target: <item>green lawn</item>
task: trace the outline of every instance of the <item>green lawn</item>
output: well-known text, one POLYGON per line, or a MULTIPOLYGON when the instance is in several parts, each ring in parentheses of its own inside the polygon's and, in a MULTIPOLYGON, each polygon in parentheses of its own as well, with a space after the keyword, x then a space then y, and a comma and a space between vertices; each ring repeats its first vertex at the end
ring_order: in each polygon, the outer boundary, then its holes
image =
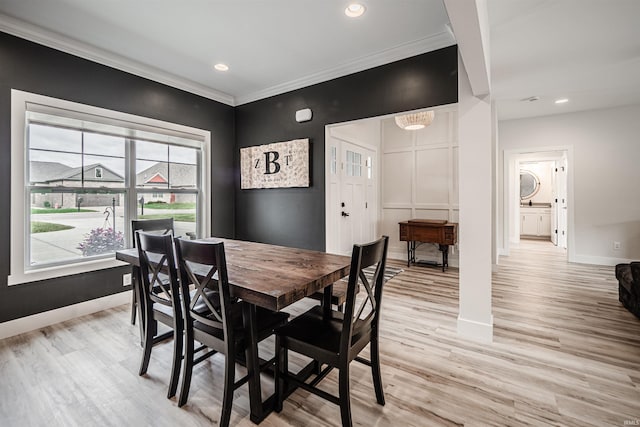
MULTIPOLYGON (((61 208, 57 209, 53 208, 31 208, 31 214, 40 214, 63 213, 73 213, 78 212, 78 208, 61 208)), ((79 213, 80 212, 96 212, 95 210, 85 209, 80 209, 79 213)))
POLYGON ((169 218, 173 217, 175 221, 186 222, 195 222, 196 218, 195 217, 195 213, 188 214, 181 214, 165 215, 161 214, 141 215, 138 216, 139 219, 158 219, 169 218))
POLYGON ((197 204, 193 203, 160 203, 150 202, 145 204, 145 207, 151 209, 195 209, 197 204))
POLYGON ((75 227, 66 225, 53 223, 31 221, 31 234, 65 230, 72 229, 75 227))

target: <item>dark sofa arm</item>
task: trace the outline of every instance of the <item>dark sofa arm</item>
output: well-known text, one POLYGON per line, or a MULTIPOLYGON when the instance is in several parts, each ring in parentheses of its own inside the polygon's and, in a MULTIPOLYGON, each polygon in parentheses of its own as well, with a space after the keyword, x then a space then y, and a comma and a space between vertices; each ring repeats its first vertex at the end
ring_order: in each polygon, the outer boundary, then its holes
POLYGON ((630 264, 619 264, 615 266, 615 275, 618 280, 626 284, 630 285, 633 279, 630 268, 630 264))
POLYGON ((633 279, 632 289, 634 289, 637 294, 640 294, 640 262, 631 262, 630 265, 631 274, 633 279))

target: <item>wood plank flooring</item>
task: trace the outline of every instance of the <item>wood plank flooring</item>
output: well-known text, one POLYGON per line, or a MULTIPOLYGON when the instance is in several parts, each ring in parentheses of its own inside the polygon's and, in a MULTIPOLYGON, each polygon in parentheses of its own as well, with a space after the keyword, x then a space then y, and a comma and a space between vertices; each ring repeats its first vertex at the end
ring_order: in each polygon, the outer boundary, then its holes
MULTIPOLYGON (((507 258, 502 258, 493 278, 494 343, 485 345, 458 338, 456 331, 458 308, 458 273, 453 267, 444 273, 436 269, 404 266, 399 262, 391 263, 406 269, 387 283, 383 300, 381 342, 382 373, 387 405, 377 406, 369 369, 357 363, 352 364, 351 381, 354 426, 613 426, 636 425, 640 422, 640 321, 619 304, 613 268, 566 263, 565 255, 547 242, 524 242, 507 258)), ((155 347, 147 376, 137 376, 140 353, 138 327, 129 325, 129 309, 127 305, 0 341, 0 426, 136 426, 217 425, 222 395, 223 358, 217 355, 196 367, 188 405, 178 409, 175 399, 166 400, 171 342, 155 347)), ((303 391, 297 391, 286 401, 282 413, 270 415, 261 426, 340 426, 339 408, 303 391)), ((248 393, 245 385, 235 392, 231 425, 250 426, 248 393)), ((333 372, 323 383, 326 391, 337 392, 337 375, 333 372)), ((291 308, 293 313, 303 310, 316 301, 306 301, 291 308)), ((274 342, 267 340, 262 351, 268 355, 274 342)), ((293 357, 291 363, 303 363, 293 357)))

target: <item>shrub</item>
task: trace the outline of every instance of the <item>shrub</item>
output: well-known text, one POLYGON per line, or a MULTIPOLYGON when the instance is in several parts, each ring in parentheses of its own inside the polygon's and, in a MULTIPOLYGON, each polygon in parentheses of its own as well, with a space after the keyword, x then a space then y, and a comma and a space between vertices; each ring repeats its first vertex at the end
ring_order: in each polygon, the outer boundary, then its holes
POLYGON ((124 236, 122 232, 116 232, 111 228, 106 229, 102 228, 91 229, 90 233, 86 234, 83 242, 81 242, 77 248, 82 251, 83 256, 89 256, 102 254, 124 248, 124 236))
POLYGON ((45 201, 44 200, 43 205, 45 208, 49 208, 51 207, 51 203, 49 201, 45 201))

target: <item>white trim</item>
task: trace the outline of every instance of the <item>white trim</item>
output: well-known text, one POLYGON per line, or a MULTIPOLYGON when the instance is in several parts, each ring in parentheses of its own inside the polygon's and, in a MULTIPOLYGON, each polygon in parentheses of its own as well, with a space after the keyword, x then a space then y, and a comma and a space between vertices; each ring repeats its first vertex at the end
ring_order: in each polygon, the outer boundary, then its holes
POLYGON ((115 307, 131 302, 131 290, 119 293, 52 310, 9 321, 0 324, 0 339, 6 338, 35 330, 72 319, 115 307))
POLYGON ((613 266, 624 263, 629 263, 638 260, 621 258, 611 257, 596 256, 588 255, 578 255, 576 254, 571 262, 582 264, 588 264, 604 266, 613 266))
POLYGON ((454 45, 455 41, 447 31, 443 31, 437 34, 395 46, 372 55, 363 56, 337 66, 306 76, 251 93, 237 96, 235 98, 235 105, 240 105, 298 89, 383 65, 396 61, 439 49, 454 45))
POLYGON ((459 316, 457 320, 457 332, 460 337, 483 343, 493 343, 493 315, 492 315, 489 323, 478 322, 466 319, 459 316))
POLYGON ((67 53, 132 74, 201 96, 231 106, 235 105, 233 96, 161 70, 82 42, 0 13, 0 31, 67 53))
POLYGON ((70 264, 35 269, 26 271, 25 264, 27 257, 25 211, 25 157, 26 153, 25 142, 25 120, 28 103, 40 104, 55 108, 84 113, 161 129, 168 129, 190 135, 202 141, 202 155, 203 159, 201 196, 203 201, 199 215, 204 219, 201 232, 203 236, 209 236, 211 227, 210 198, 211 179, 210 156, 211 132, 204 130, 154 119, 63 100, 12 89, 11 94, 11 213, 11 252, 10 273, 7 284, 13 285, 115 267, 126 265, 111 258, 77 262, 70 264))
POLYGON ((107 269, 129 265, 111 258, 79 262, 68 264, 23 271, 13 269, 15 264, 24 262, 24 258, 16 257, 17 250, 20 249, 24 253, 25 249, 24 242, 20 243, 14 242, 13 237, 15 227, 12 227, 11 233, 12 235, 12 247, 17 249, 12 252, 11 261, 11 271, 17 271, 17 273, 11 274, 7 277, 7 282, 8 286, 61 277, 107 269))

